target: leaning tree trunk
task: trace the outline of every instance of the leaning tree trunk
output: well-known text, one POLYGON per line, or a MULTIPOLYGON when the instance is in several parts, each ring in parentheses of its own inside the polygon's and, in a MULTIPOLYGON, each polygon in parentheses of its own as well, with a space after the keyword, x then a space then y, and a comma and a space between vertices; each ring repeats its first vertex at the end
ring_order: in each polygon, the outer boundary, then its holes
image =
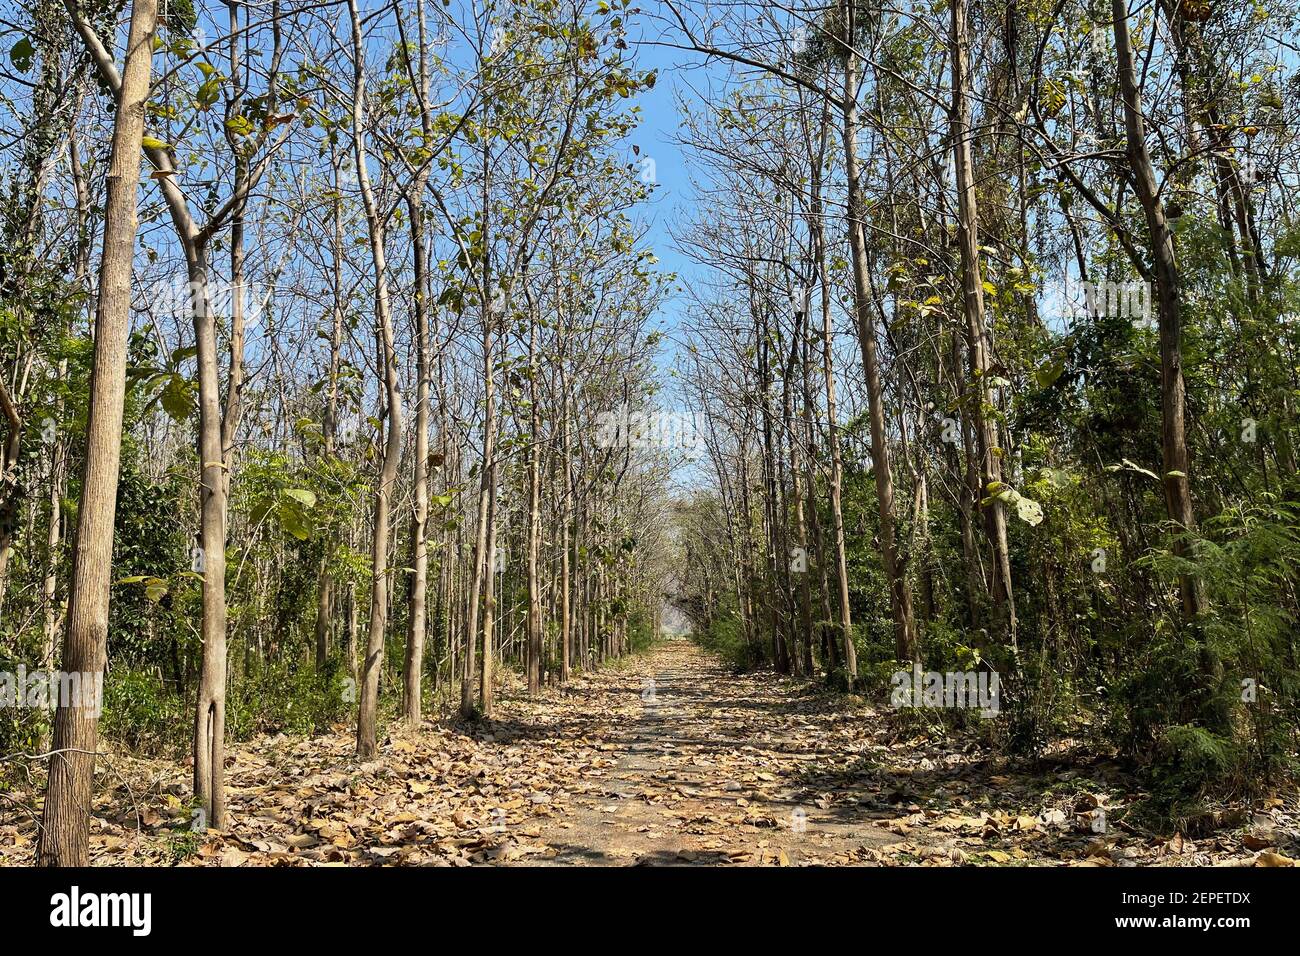
MULTIPOLYGON (((130 314, 132 265, 137 227, 137 202, 145 112, 151 85, 152 50, 157 20, 157 0, 134 0, 109 162, 95 341, 83 477, 71 578, 62 671, 101 676, 105 667, 115 513, 120 464, 130 314)), ((87 866, 89 851, 89 821, 97 736, 98 700, 93 708, 76 701, 57 709, 54 720, 53 747, 36 860, 42 866, 87 866)))
POLYGON ((951 0, 952 121, 950 133, 953 148, 958 199, 958 228, 969 367, 973 383, 969 411, 975 426, 982 481, 981 498, 991 498, 986 513, 986 526, 993 553, 993 599, 1001 624, 1007 628, 1007 640, 1013 655, 1018 653, 1017 623, 1007 538, 1005 505, 996 493, 1003 477, 995 427, 988 414, 992 406, 982 283, 979 260, 978 212, 973 166, 971 106, 969 91, 969 42, 966 0, 951 0))
POLYGON ((857 93, 858 89, 857 58, 852 49, 854 10, 852 3, 845 3, 846 23, 845 41, 849 46, 844 55, 843 106, 843 135, 848 193, 848 222, 854 283, 854 313, 867 387, 871 440, 871 454, 878 501, 881 556, 895 624, 897 659, 919 661, 919 651, 910 590, 896 544, 894 495, 889 448, 885 428, 883 391, 876 352, 875 329, 864 227, 865 204, 861 186, 856 137, 858 122, 857 93))
POLYGON ((387 276, 384 221, 377 204, 368 173, 364 137, 366 121, 365 88, 365 51, 357 0, 348 0, 354 62, 354 77, 352 111, 352 142, 358 182, 363 201, 376 288, 375 304, 378 357, 384 380, 387 409, 387 437, 374 498, 374 523, 372 545, 372 587, 367 644, 362 670, 357 733, 357 754, 365 760, 373 756, 377 747, 377 708, 388 612, 388 558, 390 499, 397 477, 401 454, 402 409, 387 276))
MULTIPOLYGON (((1182 371, 1180 286, 1172 236, 1145 140, 1145 126, 1128 28, 1126 0, 1111 0, 1129 157, 1136 193, 1142 207, 1150 235, 1156 282, 1161 373, 1162 444, 1162 483, 1168 515, 1179 532, 1174 541, 1174 553, 1185 558, 1189 550, 1182 534, 1193 532, 1196 524, 1189 483, 1190 468, 1185 426, 1185 385, 1182 371)), ((1179 580, 1184 616, 1191 621, 1204 609, 1205 600, 1199 581, 1184 573, 1179 580)))

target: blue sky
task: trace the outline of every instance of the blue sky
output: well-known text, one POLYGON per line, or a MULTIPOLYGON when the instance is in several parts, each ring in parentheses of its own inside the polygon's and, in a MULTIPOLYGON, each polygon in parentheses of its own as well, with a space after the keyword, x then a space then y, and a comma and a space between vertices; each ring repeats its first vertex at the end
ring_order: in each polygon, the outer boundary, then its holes
MULTIPOLYGON (((691 85, 698 87, 711 75, 719 75, 717 66, 703 66, 701 57, 644 42, 635 47, 639 69, 658 71, 655 89, 640 94, 637 102, 641 109, 641 124, 630 140, 655 162, 656 188, 654 197, 644 211, 651 227, 646 240, 659 259, 662 270, 679 274, 678 285, 687 284, 702 268, 678 252, 669 231, 670 223, 683 221, 691 214, 694 195, 687 166, 688 158, 674 141, 679 121, 678 96, 693 97, 691 85)), ((685 303, 682 296, 675 296, 662 307, 660 314, 668 328, 678 328, 683 320, 685 303)), ((646 30, 645 37, 652 40, 652 30, 646 30)))
MULTIPOLYGON (((689 325, 689 299, 675 290, 689 286, 708 270, 679 252, 670 233, 670 225, 684 223, 693 213, 694 196, 687 154, 674 142, 679 123, 679 98, 695 98, 693 89, 707 89, 709 81, 724 75, 725 66, 704 65, 702 57, 645 42, 635 47, 638 69, 658 71, 655 88, 638 96, 642 123, 629 140, 655 162, 656 189, 653 198, 643 211, 649 227, 646 242, 658 257, 660 270, 678 274, 673 293, 661 306, 653 324, 668 336, 659 359, 660 381, 664 388, 658 399, 661 407, 681 411, 669 371, 676 357, 675 341, 681 341, 680 332, 689 325)), ((702 483, 701 460, 690 456, 675 469, 674 480, 679 487, 688 487, 702 483)), ((642 35, 653 39, 653 25, 642 35)))

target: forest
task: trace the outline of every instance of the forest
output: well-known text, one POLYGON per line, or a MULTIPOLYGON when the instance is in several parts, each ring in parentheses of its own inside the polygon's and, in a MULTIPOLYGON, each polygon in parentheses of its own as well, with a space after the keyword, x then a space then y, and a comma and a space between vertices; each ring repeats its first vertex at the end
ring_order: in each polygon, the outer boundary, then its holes
POLYGON ((11 866, 466 866, 471 865, 1292 866, 1300 852, 1300 112, 1300 9, 1282 0, 0 0, 0 864, 11 866))

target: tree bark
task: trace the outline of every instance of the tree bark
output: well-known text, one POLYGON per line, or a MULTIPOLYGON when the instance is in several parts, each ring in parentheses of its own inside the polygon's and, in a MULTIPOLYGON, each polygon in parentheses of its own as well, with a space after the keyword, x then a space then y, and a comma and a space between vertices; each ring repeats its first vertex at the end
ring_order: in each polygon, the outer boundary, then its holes
MULTIPOLYGON (((105 668, 116 498, 119 479, 134 245, 138 225, 137 204, 145 114, 151 86, 152 47, 157 21, 157 0, 134 0, 121 85, 118 95, 108 174, 95 341, 85 459, 71 579, 62 671, 102 676, 105 668)), ((89 851, 89 820, 98 729, 98 708, 76 701, 57 709, 54 720, 53 749, 36 858, 41 866, 87 866, 89 851)), ((71 13, 76 16, 75 0, 68 0, 71 13)))
POLYGON ((991 498, 986 511, 986 527, 993 554, 994 579, 993 598, 1000 622, 1007 630, 1007 641, 1014 657, 1018 652, 1017 621, 1007 539, 1005 505, 996 493, 1003 477, 995 424, 989 416, 993 408, 989 384, 990 367, 979 253, 978 208, 974 182, 969 65, 969 32, 966 0, 951 0, 951 20, 952 108, 950 134, 954 156, 958 203, 958 228, 969 367, 972 380, 969 409, 975 428, 982 480, 981 498, 991 498))
MULTIPOLYGON (((818 156, 814 161, 811 214, 813 221, 814 254, 820 291, 822 368, 827 406, 827 431, 831 462, 829 481, 829 495, 835 543, 836 578, 839 610, 839 625, 847 687, 851 691, 858 678, 855 646, 853 639, 847 560, 847 549, 842 507, 843 463, 838 424, 833 352, 832 299, 831 280, 826 259, 825 224, 822 216, 821 179, 821 160, 818 156)), ((829 132, 829 103, 823 107, 820 136, 823 143, 829 132)))
POLYGON ((537 317, 530 314, 529 370, 530 430, 527 463, 528 479, 527 574, 528 606, 526 656, 527 687, 530 695, 538 695, 541 685, 541 663, 543 647, 542 618, 539 571, 538 567, 541 535, 540 436, 541 424, 537 385, 539 374, 537 340, 537 317))
MULTIPOLYGON (((1184 535, 1195 530, 1196 522, 1190 490, 1190 463, 1186 437, 1185 412, 1185 386, 1182 369, 1182 321, 1179 277, 1173 239, 1145 139, 1146 133, 1127 20, 1127 0, 1111 0, 1128 150, 1136 194, 1142 207, 1150 235, 1157 295, 1159 342, 1161 366, 1162 450, 1162 483, 1168 516, 1176 527, 1174 553, 1185 558, 1189 552, 1184 535)), ((1205 600, 1200 581, 1184 573, 1179 580, 1184 616, 1191 621, 1204 609, 1205 600)))
POLYGON ((368 760, 377 749, 377 708, 389 603, 389 574, 388 565, 390 500, 401 458, 402 409, 389 296, 384 223, 370 182, 364 136, 367 119, 365 79, 365 49, 357 0, 348 0, 354 65, 352 112, 352 142, 358 182, 363 202, 376 289, 375 296, 376 337, 387 405, 385 446, 374 497, 372 552, 372 588, 366 651, 362 666, 357 737, 357 755, 368 760))
MULTIPOLYGON (((331 163, 334 175, 333 194, 331 201, 331 249, 335 266, 331 273, 332 303, 332 319, 326 401, 322 424, 323 452, 328 461, 334 457, 338 423, 339 379, 341 370, 344 316, 341 265, 343 258, 343 238, 339 164, 334 145, 331 143, 331 163)), ((318 575, 317 612, 314 629, 316 670, 324 670, 328 660, 335 604, 335 583, 330 567, 334 551, 333 535, 329 535, 323 543, 318 575)))
POLYGON ((852 3, 845 3, 845 12, 843 102, 843 135, 848 193, 848 223, 854 284, 854 312, 867 387, 871 440, 871 454, 878 501, 881 555, 895 626, 897 659, 904 661, 919 661, 919 646, 915 627, 911 592, 896 544, 894 491, 889 448, 886 437, 882 386, 876 351, 875 329, 864 227, 865 204, 861 184, 856 140, 858 124, 857 94, 858 90, 857 57, 853 50, 855 10, 852 3))
POLYGON ((429 476, 428 430, 429 426, 429 294, 425 263, 426 250, 420 198, 418 194, 407 198, 413 250, 415 287, 414 302, 418 380, 414 456, 415 475, 412 527, 413 570, 409 600, 409 629, 405 662, 405 717, 412 726, 418 726, 422 715, 422 684, 425 635, 427 627, 429 476))

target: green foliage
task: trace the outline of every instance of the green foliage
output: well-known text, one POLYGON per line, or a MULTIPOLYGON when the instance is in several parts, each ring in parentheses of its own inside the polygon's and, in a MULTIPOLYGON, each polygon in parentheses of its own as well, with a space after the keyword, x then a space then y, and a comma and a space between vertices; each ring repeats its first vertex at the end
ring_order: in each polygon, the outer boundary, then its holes
POLYGON ((197 669, 199 640, 191 621, 196 621, 201 604, 199 583, 190 572, 192 543, 180 511, 184 484, 177 475, 167 475, 157 483, 140 470, 141 450, 130 437, 124 439, 122 471, 118 491, 118 525, 114 540, 114 582, 110 607, 109 658, 127 668, 155 668, 179 686, 197 669))
MULTIPOLYGON (((15 757, 20 754, 39 754, 50 725, 48 714, 43 710, 22 706, 0 707, 0 756, 15 757)), ((0 764, 0 793, 4 792, 10 784, 22 778, 26 769, 26 761, 14 759, 0 764)), ((0 645, 0 671, 16 675, 19 667, 25 664, 30 670, 34 656, 10 656, 0 645)))
POLYGON ((734 613, 721 613, 706 627, 691 636, 703 648, 718 656, 724 663, 737 672, 749 670, 761 666, 770 660, 769 649, 746 642, 740 620, 734 613))
POLYGON ((188 702, 153 671, 118 667, 112 669, 105 680, 103 713, 101 717, 101 731, 105 737, 140 753, 182 754, 191 738, 193 717, 188 702))
MULTIPOLYGON (((324 732, 333 724, 350 718, 355 694, 344 669, 334 664, 319 675, 308 665, 275 663, 262 666, 233 683, 227 699, 227 731, 230 741, 248 740, 258 735, 280 733, 307 735, 324 732)), ((101 727, 107 738, 138 753, 179 756, 185 753, 192 739, 193 700, 159 677, 156 671, 117 668, 107 677, 101 727)))
POLYGON ((203 842, 202 835, 187 825, 172 829, 167 836, 167 853, 172 865, 178 865, 196 856, 203 842))
POLYGON ((1300 565, 1300 505, 1263 494, 1255 502, 1230 508, 1205 523, 1191 558, 1177 558, 1168 549, 1155 552, 1148 563, 1166 580, 1188 570, 1204 585, 1211 610, 1194 627, 1176 627, 1172 619, 1161 621, 1127 675, 1116 684, 1113 729, 1122 748, 1143 760, 1153 787, 1153 807, 1171 819, 1191 812, 1201 799, 1260 792, 1294 767, 1300 712, 1300 674, 1294 656, 1297 619, 1295 568, 1300 565))
POLYGON ((1201 808, 1200 798, 1209 791, 1225 792, 1235 788, 1241 781, 1241 753, 1230 738, 1195 725, 1179 724, 1162 729, 1149 775, 1154 795, 1146 811, 1183 826, 1186 820, 1197 815, 1201 808))
POLYGON ((649 611, 641 607, 636 607, 629 614, 627 624, 627 634, 628 646, 631 653, 641 653, 648 650, 658 642, 660 637, 654 630, 654 617, 649 611))
POLYGON ((335 663, 319 674, 308 664, 273 662, 256 668, 235 685, 227 700, 227 727, 232 739, 245 740, 258 735, 279 733, 306 735, 324 732, 334 723, 351 718, 357 689, 352 687, 346 670, 335 663))

